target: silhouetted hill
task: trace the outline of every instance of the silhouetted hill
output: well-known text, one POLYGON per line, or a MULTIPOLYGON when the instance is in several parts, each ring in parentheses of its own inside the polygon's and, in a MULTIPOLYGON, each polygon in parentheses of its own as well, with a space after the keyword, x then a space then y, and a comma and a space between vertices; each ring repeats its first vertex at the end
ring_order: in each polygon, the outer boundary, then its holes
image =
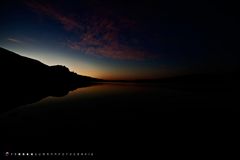
POLYGON ((67 94, 69 91, 79 87, 88 85, 99 80, 94 78, 79 75, 73 72, 70 72, 68 68, 64 66, 59 65, 53 66, 49 66, 38 61, 33 59, 22 56, 2 48, 0 48, 0 68, 1 82, 0 80, 1 91, 4 99, 3 102, 7 104, 4 106, 15 106, 28 103, 33 102, 47 96, 59 96, 67 94))
POLYGON ((126 81, 128 80, 107 81, 84 76, 82 76, 70 71, 67 67, 59 65, 49 66, 36 60, 21 56, 17 54, 2 48, 0 48, 0 72, 1 76, 0 85, 2 94, 1 99, 0 110, 4 110, 21 105, 35 102, 47 96, 62 96, 67 94, 68 92, 77 88, 91 85, 96 82, 110 82, 147 83, 163 87, 161 88, 166 88, 183 91, 189 91, 196 95, 208 94, 210 98, 212 93, 216 95, 224 94, 230 97, 238 96, 239 84, 239 72, 235 71, 230 73, 204 74, 191 74, 168 78, 148 80, 150 79, 134 80, 126 81))

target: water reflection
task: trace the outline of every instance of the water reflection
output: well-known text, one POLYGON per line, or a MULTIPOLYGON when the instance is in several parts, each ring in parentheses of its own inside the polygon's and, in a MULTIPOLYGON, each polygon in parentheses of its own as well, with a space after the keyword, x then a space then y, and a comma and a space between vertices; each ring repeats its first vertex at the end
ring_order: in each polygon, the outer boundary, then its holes
POLYGON ((86 108, 97 107, 101 106, 102 108, 123 107, 139 106, 146 104, 146 103, 150 104, 159 103, 159 100, 164 97, 169 96, 174 94, 178 94, 178 91, 165 88, 158 85, 141 84, 129 83, 100 83, 86 87, 82 87, 70 92, 66 95, 62 97, 56 97, 50 96, 36 103, 31 105, 36 107, 43 106, 51 108, 56 107, 60 107, 74 108, 72 107, 81 108, 86 108))
MULTIPOLYGON (((24 93, 15 94, 19 96, 12 96, 5 108, 9 106, 13 108, 21 105, 21 107, 16 110, 21 110, 21 108, 30 108, 35 111, 40 110, 45 110, 47 111, 53 109, 58 110, 62 109, 66 112, 71 112, 75 109, 76 110, 86 108, 97 108, 101 107, 101 110, 109 110, 119 108, 129 108, 127 109, 136 108, 142 108, 147 109, 151 108, 159 110, 161 109, 166 110, 173 109, 184 106, 193 108, 192 105, 193 103, 195 107, 204 107, 203 103, 210 105, 218 102, 221 96, 225 98, 225 101, 227 101, 227 95, 222 93, 217 90, 213 92, 209 92, 212 90, 200 91, 195 91, 183 90, 178 88, 170 87, 164 84, 134 83, 97 83, 93 84, 87 84, 80 87, 72 91, 63 91, 60 95, 60 92, 53 94, 40 92, 36 91, 33 93, 24 93)), ((2 99, 9 99, 9 97, 2 99)), ((224 100, 222 97, 222 101, 224 100)))
POLYGON ((103 130, 105 134, 111 134, 114 129, 118 132, 123 131, 127 133, 132 129, 137 128, 142 129, 142 125, 148 126, 150 125, 159 126, 159 122, 162 125, 173 118, 174 123, 179 120, 175 116, 182 116, 182 114, 177 114, 171 117, 165 116, 166 111, 176 111, 180 108, 181 113, 184 113, 186 106, 191 112, 191 109, 206 108, 203 112, 209 112, 212 106, 214 113, 217 109, 213 108, 219 104, 228 104, 229 100, 225 94, 215 92, 214 94, 208 90, 204 92, 194 92, 167 87, 159 84, 116 83, 101 83, 79 88, 68 93, 67 95, 60 97, 49 96, 35 103, 24 105, 15 109, 0 115, 0 123, 3 130, 3 137, 8 137, 3 144, 12 144, 10 147, 23 144, 21 140, 28 140, 29 148, 33 146, 37 147, 38 145, 34 144, 39 137, 45 137, 37 142, 37 144, 48 144, 49 148, 56 147, 69 147, 68 143, 77 145, 81 144, 85 149, 88 144, 91 148, 95 142, 95 139, 103 130), (62 143, 63 139, 67 145, 63 144, 59 145, 56 143, 62 143), (34 137, 32 141, 29 137, 34 137), (19 137, 26 137, 28 138, 17 138, 19 137))
MULTIPOLYGON (((71 88, 63 86, 64 87, 58 87, 57 89, 53 90, 54 89, 41 88, 37 87, 35 88, 31 87, 27 87, 24 89, 15 89, 10 88, 1 95, 1 104, 0 113, 10 110, 17 107, 29 104, 34 103, 43 99, 49 96, 60 97, 62 97, 68 94, 69 92, 70 91, 75 89, 77 88, 71 88)), ((77 87, 82 88, 87 87, 95 84, 91 83, 85 83, 80 86, 77 87)))
POLYGON ((37 117, 43 113, 50 114, 54 114, 58 113, 59 115, 68 113, 77 115, 77 114, 81 114, 82 110, 95 110, 101 108, 101 111, 109 111, 114 110, 125 109, 129 110, 137 108, 139 109, 143 108, 148 109, 152 107, 158 107, 161 109, 172 109, 168 106, 164 106, 164 104, 173 103, 180 100, 180 98, 184 98, 189 93, 173 89, 166 88, 159 84, 148 84, 126 83, 97 83, 90 85, 86 86, 70 91, 66 95, 62 96, 48 96, 42 99, 37 102, 19 107, 10 112, 15 112, 27 114, 31 116, 34 115, 37 117))

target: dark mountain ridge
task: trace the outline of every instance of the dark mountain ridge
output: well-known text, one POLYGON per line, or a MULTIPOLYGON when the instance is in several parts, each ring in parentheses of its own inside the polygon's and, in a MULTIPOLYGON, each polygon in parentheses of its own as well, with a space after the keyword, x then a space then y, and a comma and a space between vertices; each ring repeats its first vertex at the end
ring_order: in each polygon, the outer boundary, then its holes
POLYGON ((192 74, 160 79, 125 80, 103 80, 80 75, 70 71, 67 67, 59 65, 49 66, 33 59, 22 56, 2 48, 0 48, 0 71, 1 77, 0 81, 2 104, 6 104, 0 110, 5 108, 7 109, 18 106, 35 102, 47 96, 64 96, 70 91, 81 87, 85 87, 99 82, 114 83, 112 82, 121 83, 144 83, 161 86, 161 87, 183 91, 191 91, 193 94, 200 95, 204 94, 209 96, 213 94, 218 95, 226 95, 226 97, 236 97, 239 89, 239 74, 238 70, 230 73, 218 74, 192 74))
POLYGON ((59 65, 51 66, 46 65, 39 61, 19 55, 15 53, 2 48, 0 48, 0 70, 1 78, 0 82, 2 96, 3 100, 2 102, 6 104, 5 106, 16 106, 27 103, 36 101, 47 96, 62 96, 67 94, 68 92, 77 88, 87 86, 100 80, 95 78, 79 75, 75 73, 70 71, 67 67, 59 65), (14 101, 10 100, 13 97, 14 101))

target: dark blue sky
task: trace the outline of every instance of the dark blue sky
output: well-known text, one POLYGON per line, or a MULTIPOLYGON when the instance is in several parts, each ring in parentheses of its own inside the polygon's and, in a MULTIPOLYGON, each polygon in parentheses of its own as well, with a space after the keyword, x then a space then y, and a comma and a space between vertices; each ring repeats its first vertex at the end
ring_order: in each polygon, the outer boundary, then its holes
POLYGON ((0 46, 25 56, 37 59, 49 65, 59 64, 67 66, 71 70, 84 75, 107 79, 120 79, 157 78, 179 74, 185 74, 191 72, 217 72, 234 70, 238 65, 237 57, 239 57, 237 43, 238 35, 237 8, 228 1, 176 1, 172 0, 155 2, 149 0, 145 2, 139 1, 123 2, 125 1, 106 1, 88 0, 84 1, 68 0, 37 1, 29 0, 21 0, 15 1, 1 1, 1 5, 0 16, 1 20, 0 31, 0 46))

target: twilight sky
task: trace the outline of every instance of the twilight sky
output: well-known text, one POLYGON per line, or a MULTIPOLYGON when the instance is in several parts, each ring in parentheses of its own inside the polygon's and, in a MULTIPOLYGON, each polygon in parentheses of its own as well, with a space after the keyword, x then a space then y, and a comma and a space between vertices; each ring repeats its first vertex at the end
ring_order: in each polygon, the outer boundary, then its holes
POLYGON ((227 1, 180 1, 174 0, 160 1, 156 2, 149 0, 145 2, 135 0, 130 2, 118 1, 113 2, 105 0, 51 0, 47 1, 21 0, 1 1, 0 14, 1 23, 0 28, 0 47, 6 48, 19 54, 25 56, 39 60, 46 64, 51 65, 59 64, 67 66, 70 70, 82 75, 106 79, 136 79, 159 78, 163 77, 189 73, 230 71, 238 67, 238 63, 237 58, 239 57, 236 46, 239 32, 239 24, 236 16, 238 8, 227 1))

